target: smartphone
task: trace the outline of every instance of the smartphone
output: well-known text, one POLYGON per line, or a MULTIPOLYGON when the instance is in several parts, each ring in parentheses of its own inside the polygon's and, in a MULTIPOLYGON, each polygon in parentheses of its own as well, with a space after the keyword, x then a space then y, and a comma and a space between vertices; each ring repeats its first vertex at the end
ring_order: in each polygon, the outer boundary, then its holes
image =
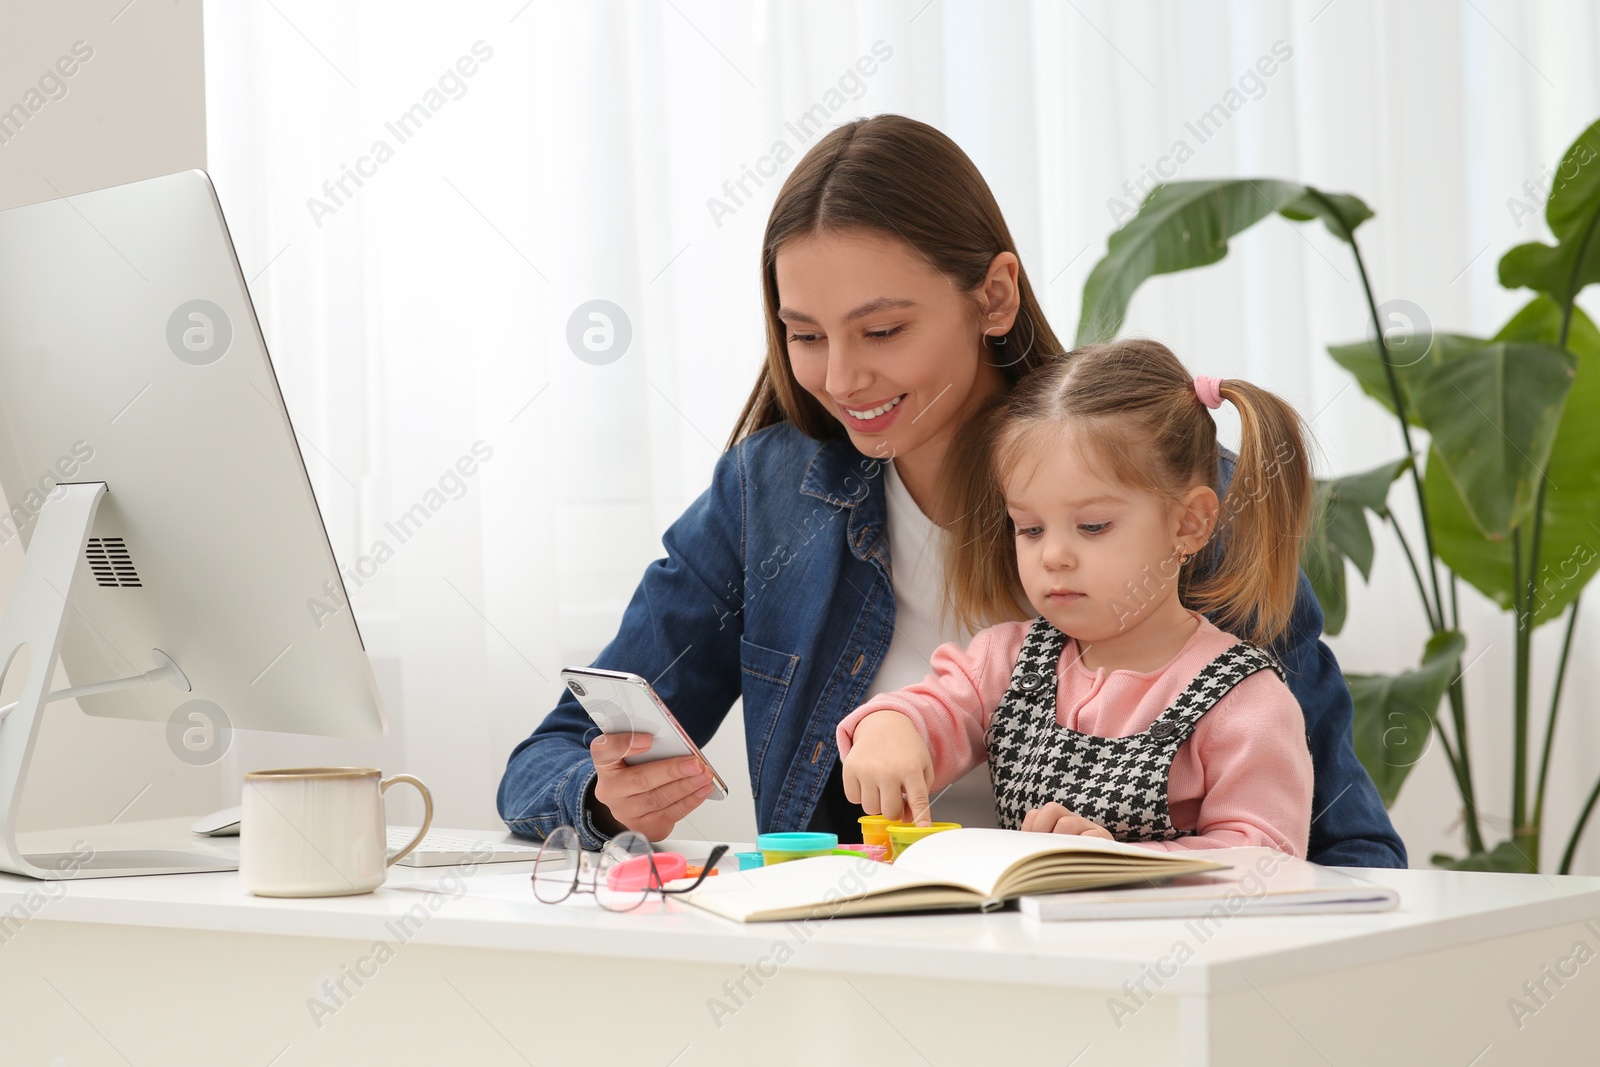
POLYGON ((707 799, 721 801, 729 795, 725 783, 644 678, 635 674, 594 668, 569 666, 560 671, 562 680, 604 734, 639 733, 652 735, 652 748, 624 759, 629 766, 666 759, 695 756, 712 776, 712 790, 707 799))

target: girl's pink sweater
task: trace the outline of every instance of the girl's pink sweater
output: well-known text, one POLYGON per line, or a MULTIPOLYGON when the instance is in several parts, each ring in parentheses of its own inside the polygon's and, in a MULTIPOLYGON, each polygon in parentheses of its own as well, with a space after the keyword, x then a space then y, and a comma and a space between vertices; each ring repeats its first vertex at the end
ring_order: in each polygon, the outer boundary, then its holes
MULTIPOLYGON (((1310 824, 1313 776, 1302 711, 1288 687, 1270 670, 1247 676, 1203 716, 1174 756, 1168 783, 1169 814, 1174 826, 1193 834, 1170 841, 1135 842, 1151 849, 1172 850, 1265 845, 1304 859, 1310 824)), ((920 683, 876 696, 846 717, 836 730, 841 759, 849 754, 855 727, 869 713, 892 710, 908 716, 933 755, 935 794, 986 759, 985 734, 1007 688, 1030 622, 1006 622, 978 632, 965 650, 953 642, 940 645, 931 656, 931 673, 920 683)), ((1196 613, 1200 626, 1170 663, 1150 672, 1090 670, 1080 661, 1075 640, 1067 640, 1058 670, 1057 723, 1065 728, 1102 737, 1124 737, 1146 730, 1209 661, 1238 640, 1196 613)))

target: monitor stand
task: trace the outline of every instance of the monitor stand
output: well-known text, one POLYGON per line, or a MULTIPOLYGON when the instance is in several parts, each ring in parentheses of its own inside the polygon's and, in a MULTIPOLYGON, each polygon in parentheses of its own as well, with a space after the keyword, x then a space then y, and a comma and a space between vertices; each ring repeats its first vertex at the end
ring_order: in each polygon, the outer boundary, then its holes
POLYGON ((59 484, 44 502, 0 631, 0 678, 4 678, 21 648, 29 647, 31 663, 20 697, 14 704, 0 708, 0 871, 49 880, 169 873, 237 870, 237 860, 197 846, 193 852, 177 849, 99 850, 23 854, 17 843, 16 817, 45 705, 51 701, 166 681, 187 692, 190 684, 174 662, 155 649, 156 668, 143 674, 49 692, 59 655, 69 605, 68 594, 81 561, 97 509, 108 488, 104 482, 59 484))

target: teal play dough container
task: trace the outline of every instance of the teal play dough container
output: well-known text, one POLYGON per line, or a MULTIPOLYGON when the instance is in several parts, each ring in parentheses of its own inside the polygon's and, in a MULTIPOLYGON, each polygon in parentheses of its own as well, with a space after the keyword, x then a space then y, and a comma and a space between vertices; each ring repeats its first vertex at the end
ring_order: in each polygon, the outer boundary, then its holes
POLYGON ((798 859, 831 854, 838 845, 837 834, 814 832, 777 832, 758 835, 756 845, 763 855, 766 866, 798 859))
POLYGON ((764 866, 764 858, 762 853, 758 851, 749 851, 735 853, 741 871, 758 868, 764 866))

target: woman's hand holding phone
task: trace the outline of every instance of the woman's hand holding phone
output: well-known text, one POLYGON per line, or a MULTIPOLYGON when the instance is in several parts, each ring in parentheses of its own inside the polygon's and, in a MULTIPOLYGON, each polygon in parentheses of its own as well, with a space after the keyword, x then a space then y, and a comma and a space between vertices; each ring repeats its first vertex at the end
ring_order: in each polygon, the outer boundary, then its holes
POLYGON ((923 826, 931 825, 930 792, 934 777, 931 754, 912 722, 899 712, 885 710, 868 715, 861 720, 853 732, 851 747, 842 767, 842 780, 847 799, 862 806, 866 813, 907 821, 923 826))
POLYGON ((677 822, 694 810, 712 793, 714 783, 709 768, 694 756, 629 765, 622 760, 648 751, 652 743, 651 735, 644 733, 601 734, 589 746, 597 774, 593 795, 615 826, 606 826, 600 812, 595 812, 596 822, 610 834, 627 828, 643 834, 653 842, 669 836, 677 822))

